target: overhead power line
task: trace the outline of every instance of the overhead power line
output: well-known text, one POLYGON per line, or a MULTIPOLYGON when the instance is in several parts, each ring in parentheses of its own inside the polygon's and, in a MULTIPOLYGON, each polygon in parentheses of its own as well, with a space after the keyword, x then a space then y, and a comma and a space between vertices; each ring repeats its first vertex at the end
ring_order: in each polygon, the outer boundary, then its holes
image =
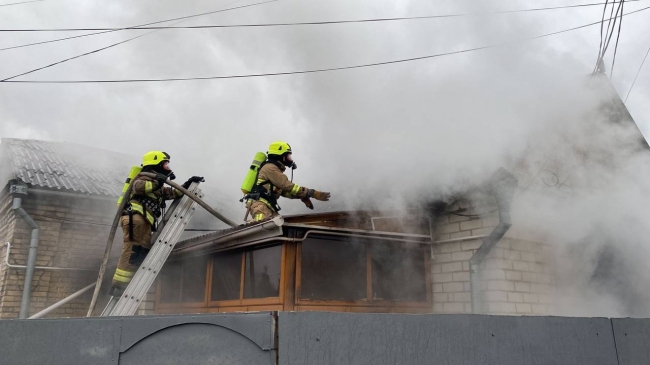
MULTIPOLYGON (((294 26, 317 25, 327 25, 357 23, 384 22, 412 20, 417 20, 460 17, 517 13, 544 11, 575 8, 588 7, 619 3, 620 2, 604 3, 595 3, 547 7, 478 13, 466 13, 402 17, 376 18, 349 20, 321 21, 309 22, 291 22, 251 24, 213 25, 181 26, 138 26, 126 28, 112 27, 61 28, 5 29, 0 29, 0 32, 57 32, 80 31, 110 31, 133 30, 168 29, 198 29, 221 28, 260 27, 294 26)), ((643 1, 641 0, 627 0, 628 2, 633 1, 643 1)))
MULTIPOLYGON (((452 55, 466 53, 513 44, 519 43, 564 33, 585 28, 596 25, 601 24, 601 20, 592 23, 527 38, 496 44, 471 48, 455 51, 402 59, 356 65, 297 71, 275 72, 265 73, 234 75, 177 78, 137 79, 99 80, 16 80, 0 81, 6 83, 45 84, 72 84, 95 83, 119 83, 152 82, 185 81, 228 79, 279 76, 287 75, 316 73, 334 71, 364 68, 415 61, 452 55)), ((625 16, 640 12, 649 9, 650 6, 622 15, 625 16)))
POLYGON ((635 85, 637 79, 650 52, 650 47, 649 47, 641 64, 636 74, 632 84, 629 89, 625 99, 624 102, 625 103, 626 103, 629 97, 631 92, 635 85))
MULTIPOLYGON (((620 37, 623 20, 622 16, 624 7, 625 0, 622 0, 620 4, 619 5, 621 16, 618 29, 613 56, 612 64, 610 74, 610 79, 612 79, 613 75, 616 57, 617 53, 618 45, 620 37)), ((619 11, 617 9, 617 15, 619 11)))
MULTIPOLYGON (((118 42, 90 51, 71 57, 34 69, 9 77, 0 80, 0 82, 5 82, 12 79, 29 74, 48 68, 70 61, 76 59, 83 57, 87 55, 94 54, 102 51, 131 41, 148 35, 157 32, 161 30, 152 30, 148 32, 119 42, 118 42)), ((178 24, 188 20, 189 19, 181 19, 171 24, 178 24)), ((246 6, 259 5, 264 4, 270 1, 260 3, 248 5, 246 6)), ((222 10, 222 11, 238 9, 239 8, 230 8, 222 10)), ((242 0, 238 0, 227 5, 233 4, 242 0)), ((279 1, 277 0, 271 0, 274 1, 279 1)))
POLYGON ((47 0, 32 0, 28 1, 18 2, 12 3, 0 4, 0 7, 2 7, 18 5, 30 3, 46 1, 47 0))
POLYGON ((280 0, 270 0, 268 1, 261 2, 245 5, 212 11, 175 18, 153 22, 129 27, 119 28, 114 28, 109 30, 61 38, 45 41, 36 42, 15 46, 0 48, 0 51, 4 51, 14 49, 27 47, 63 41, 85 37, 109 33, 118 31, 136 29, 140 29, 140 27, 180 20, 203 16, 233 10, 250 7, 263 4, 279 1, 280 0))
POLYGON ((613 2, 606 1, 603 11, 600 30, 600 39, 598 56, 596 62, 593 73, 601 72, 605 72, 603 60, 609 47, 612 38, 615 32, 617 35, 614 50, 612 64, 610 71, 610 79, 613 75, 613 71, 615 63, 617 50, 622 26, 623 19, 622 18, 625 0, 621 0, 616 8, 616 12, 614 13, 615 6, 613 2), (610 19, 605 19, 605 15, 609 4, 611 4, 610 15, 610 19), (618 32, 616 32, 616 23, 620 16, 620 21, 618 25, 618 32), (605 30, 604 26, 605 22, 607 22, 607 26, 605 30))

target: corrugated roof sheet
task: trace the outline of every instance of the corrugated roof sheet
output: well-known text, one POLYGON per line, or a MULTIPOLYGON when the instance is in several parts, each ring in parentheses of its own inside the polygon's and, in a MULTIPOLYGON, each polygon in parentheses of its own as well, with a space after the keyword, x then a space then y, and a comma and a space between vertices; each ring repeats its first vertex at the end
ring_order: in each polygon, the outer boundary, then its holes
POLYGON ((33 140, 3 138, 0 144, 0 164, 9 164, 9 179, 17 178, 35 187, 87 194, 107 196, 119 196, 125 179, 132 165, 138 162, 137 157, 80 145, 68 143, 33 140))

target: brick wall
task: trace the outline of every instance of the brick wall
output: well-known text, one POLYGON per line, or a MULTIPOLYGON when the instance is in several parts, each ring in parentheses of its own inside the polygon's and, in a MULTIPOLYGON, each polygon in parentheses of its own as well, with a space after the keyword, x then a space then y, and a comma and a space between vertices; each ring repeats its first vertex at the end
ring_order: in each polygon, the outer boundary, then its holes
MULTIPOLYGON (((37 194, 32 189, 29 196, 23 199, 23 207, 40 227, 40 238, 36 265, 40 266, 93 269, 90 271, 65 271, 35 270, 32 286, 31 315, 81 289, 96 280, 97 273, 104 250, 115 208, 113 200, 101 200, 82 197, 59 196, 47 194, 37 194)), ((25 270, 3 267, 0 278, 3 282, 1 286, 0 318, 17 318, 19 313, 25 270)), ((9 234, 3 234, 12 245, 10 263, 18 265, 26 265, 31 233, 31 228, 20 218, 14 218, 11 210, 2 210, 2 219, 10 219, 15 223, 13 227, 8 228, 9 234)), ((90 291, 51 313, 48 317, 62 317, 85 316, 92 292, 90 291)), ((121 248, 121 237, 119 233, 114 245, 113 255, 116 256, 121 248)), ((2 259, 7 254, 7 247, 2 248, 2 259)), ((108 277, 113 274, 107 272, 108 277)))
POLYGON ((13 298, 8 299, 5 293, 5 286, 8 278, 11 273, 4 264, 6 252, 4 248, 4 243, 9 242, 13 240, 13 236, 15 221, 14 216, 11 212, 12 202, 12 197, 8 194, 6 185, 0 194, 0 245, 2 245, 0 248, 0 308, 2 307, 4 302, 8 300, 13 300, 13 298))
MULTIPOLYGON (((542 243, 526 240, 512 234, 507 235, 494 247, 479 268, 481 307, 483 313, 514 315, 538 315, 551 313, 552 307, 552 263, 548 246, 542 243)), ((496 212, 478 219, 454 215, 442 217, 438 222, 438 235, 436 241, 442 241, 432 246, 431 270, 434 296, 434 313, 472 313, 469 260, 482 243, 482 239, 463 239, 490 233, 499 222, 496 212)))

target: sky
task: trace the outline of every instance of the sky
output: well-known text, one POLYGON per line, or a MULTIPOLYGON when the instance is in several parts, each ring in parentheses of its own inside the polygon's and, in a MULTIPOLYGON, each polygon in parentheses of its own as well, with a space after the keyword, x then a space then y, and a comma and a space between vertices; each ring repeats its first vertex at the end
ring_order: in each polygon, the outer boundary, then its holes
MULTIPOLYGON (((487 172, 523 146, 522 142, 549 117, 548 109, 562 110, 569 83, 591 72, 598 52, 599 26, 491 49, 377 67, 312 74, 223 80, 153 83, 105 84, 0 84, 0 137, 31 138, 78 143, 139 156, 151 148, 170 152, 178 176, 201 175, 230 202, 235 200, 245 167, 257 151, 265 151, 271 141, 281 139, 292 144, 299 167, 295 172, 296 183, 333 193, 333 202, 348 203, 376 189, 392 197, 401 194, 403 187, 416 188, 432 177, 438 185, 454 185, 460 176, 481 167, 487 172), (419 170, 410 181, 403 181, 404 174, 419 170)), ((602 14, 602 6, 508 14, 484 14, 499 11, 566 5, 566 1, 526 0, 490 1, 384 1, 330 2, 283 0, 189 19, 177 25, 227 24, 314 21, 468 13, 483 13, 475 16, 354 24, 188 30, 162 30, 118 46, 17 78, 15 80, 71 80, 209 76, 303 70, 370 63, 453 51, 522 39, 598 21, 602 14)), ((2 28, 124 27, 249 4, 245 1, 129 1, 49 0, 0 8, 2 28)), ((0 51, 0 74, 5 78, 145 33, 129 30, 34 46, 0 51)), ((650 42, 642 36, 650 29, 649 10, 625 18, 612 82, 621 96, 627 93, 650 42)), ((642 130, 650 130, 650 107, 646 101, 650 92, 650 65, 640 74, 627 106, 642 130)), ((24 33, 0 32, 0 48, 86 33, 24 33)), ((625 4, 628 12, 648 5, 642 1, 625 4)), ((300 203, 289 202, 289 209, 300 209, 300 203)), ((609 72, 612 52, 604 58, 609 72)))
MULTIPOLYGON (((137 157, 149 150, 163 150, 172 155, 172 167, 181 181, 192 175, 206 176, 206 199, 238 220, 244 215, 239 188, 252 158, 276 139, 290 142, 298 167, 293 180, 301 185, 333 193, 330 203, 314 202, 319 211, 375 206, 391 208, 479 184, 502 165, 517 173, 522 191, 515 200, 515 224, 536 224, 551 228, 551 238, 579 258, 591 251, 590 259, 565 265, 581 272, 563 272, 579 288, 589 288, 566 302, 566 312, 597 315, 650 313, 644 296, 622 303, 616 299, 585 311, 593 296, 620 285, 609 283, 588 285, 606 243, 616 241, 620 250, 612 256, 624 267, 639 267, 650 252, 639 253, 638 238, 650 235, 650 227, 638 219, 648 215, 645 186, 650 186, 647 158, 637 156, 629 142, 639 135, 635 128, 607 125, 597 110, 608 97, 588 83, 601 42, 599 25, 541 38, 534 38, 601 20, 603 6, 493 15, 500 11, 589 3, 582 1, 521 0, 349 1, 278 0, 273 2, 190 19, 177 25, 240 24, 323 21, 468 13, 477 15, 444 18, 350 24, 226 28, 191 30, 161 30, 123 44, 20 77, 15 80, 76 80, 199 77, 296 71, 374 63, 504 44, 493 48, 367 68, 283 76, 173 82, 101 84, 28 84, 0 83, 0 138, 29 138, 76 143, 126 153, 137 157), (581 188, 568 199, 556 191, 542 194, 534 188, 565 177, 581 188), (569 243, 587 239, 597 243, 584 250, 569 243), (589 151, 592 163, 582 166, 577 162, 583 151, 589 151), (593 239, 595 226, 604 232, 593 239)), ((0 28, 125 27, 254 3, 250 1, 94 0, 49 0, 0 8, 0 28)), ((139 35, 144 31, 128 30, 34 46, 0 50, 0 76, 4 79, 139 35)), ((650 44, 650 9, 625 17, 612 73, 613 43, 603 61, 616 92, 625 99, 650 44)), ((626 105, 641 131, 650 136, 650 60, 641 71, 626 105)), ((0 49, 87 32, 68 33, 28 33, 0 32, 0 49)), ((283 201, 283 213, 307 213, 299 201, 283 201)), ((626 13, 650 6, 650 0, 625 3, 626 13)), ((621 273, 617 278, 650 278, 646 270, 621 273)))

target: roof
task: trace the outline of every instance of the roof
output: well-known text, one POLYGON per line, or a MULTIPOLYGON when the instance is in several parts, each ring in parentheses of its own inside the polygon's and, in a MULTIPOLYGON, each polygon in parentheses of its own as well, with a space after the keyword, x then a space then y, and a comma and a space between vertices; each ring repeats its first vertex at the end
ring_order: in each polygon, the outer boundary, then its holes
POLYGON ((33 187, 51 190, 58 190, 77 193, 106 196, 119 196, 124 183, 124 179, 133 163, 139 159, 129 155, 71 143, 7 138, 3 138, 0 143, 0 165, 4 169, 0 172, 0 176, 5 184, 10 179, 19 179, 33 187))
POLYGON ((360 211, 346 211, 304 214, 287 216, 281 215, 258 222, 250 222, 235 227, 217 231, 183 240, 176 245, 173 251, 173 255, 203 254, 246 247, 263 245, 269 242, 286 239, 281 237, 287 234, 282 227, 289 227, 319 231, 336 231, 373 236, 406 237, 431 240, 431 233, 429 229, 430 222, 428 217, 405 212, 400 215, 396 212, 360 211))

